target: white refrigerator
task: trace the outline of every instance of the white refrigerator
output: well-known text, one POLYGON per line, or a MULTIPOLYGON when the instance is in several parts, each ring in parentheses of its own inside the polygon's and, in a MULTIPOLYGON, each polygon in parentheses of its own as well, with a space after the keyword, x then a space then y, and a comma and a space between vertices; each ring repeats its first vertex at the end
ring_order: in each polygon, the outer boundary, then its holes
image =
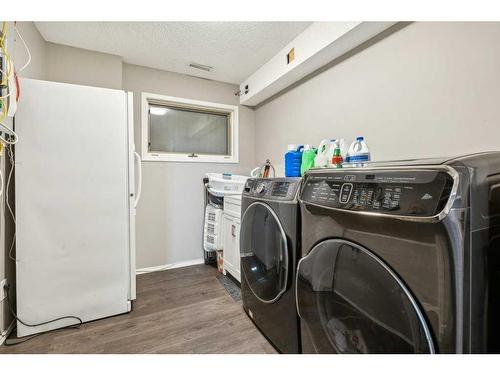
MULTIPOLYGON (((37 324, 64 316, 77 316, 85 322, 128 312, 135 297, 135 210, 140 192, 140 162, 134 148, 133 127, 132 94, 124 91, 36 80, 22 79, 21 84, 21 96, 15 119, 15 127, 19 140, 15 147, 16 268, 17 314, 22 321, 29 324, 37 324)), ((76 324, 76 319, 66 319, 30 328, 17 322, 18 337, 76 324)))

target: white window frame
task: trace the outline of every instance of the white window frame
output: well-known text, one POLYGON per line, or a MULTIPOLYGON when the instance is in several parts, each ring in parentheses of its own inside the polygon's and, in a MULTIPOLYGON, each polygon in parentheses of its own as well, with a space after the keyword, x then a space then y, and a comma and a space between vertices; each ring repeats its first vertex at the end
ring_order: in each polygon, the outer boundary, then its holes
POLYGON ((143 92, 141 95, 141 152, 142 160, 149 161, 157 161, 203 163, 239 163, 239 145, 238 141, 239 127, 239 117, 238 106, 189 99, 150 93, 143 92), (154 152, 150 152, 148 147, 149 139, 149 104, 163 105, 198 110, 208 110, 214 112, 219 112, 229 115, 230 155, 200 154, 194 157, 187 153, 154 152))

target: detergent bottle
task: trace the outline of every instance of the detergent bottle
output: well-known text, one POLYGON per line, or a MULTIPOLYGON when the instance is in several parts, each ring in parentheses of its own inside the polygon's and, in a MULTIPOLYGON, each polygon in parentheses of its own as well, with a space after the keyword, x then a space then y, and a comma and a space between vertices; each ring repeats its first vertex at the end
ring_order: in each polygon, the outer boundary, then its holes
POLYGON ((298 146, 294 144, 290 144, 288 147, 288 151, 285 155, 285 177, 300 177, 301 175, 302 154, 303 146, 301 145, 298 146))
POLYGON ((317 154, 314 160, 314 167, 319 168, 326 167, 328 164, 328 160, 327 153, 329 149, 330 145, 330 140, 326 139, 325 139, 320 142, 320 143, 317 150, 317 154))
POLYGON ((302 156, 301 172, 301 176, 303 176, 306 171, 314 167, 315 163, 314 163, 316 155, 316 152, 313 147, 309 145, 304 145, 304 150, 302 156))
POLYGON ((367 162, 370 161, 370 152, 364 138, 360 136, 356 138, 356 139, 351 145, 347 153, 346 162, 353 164, 353 166, 361 167, 366 165, 367 162))

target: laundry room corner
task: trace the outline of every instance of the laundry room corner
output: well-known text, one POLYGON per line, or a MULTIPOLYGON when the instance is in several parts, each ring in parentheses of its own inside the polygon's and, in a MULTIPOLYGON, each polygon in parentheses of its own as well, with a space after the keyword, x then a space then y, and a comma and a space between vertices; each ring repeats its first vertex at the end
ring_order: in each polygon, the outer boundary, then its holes
POLYGON ((128 64, 123 64, 123 89, 134 92, 134 116, 136 148, 140 153, 141 125, 141 93, 146 92, 176 97, 239 106, 239 163, 208 163, 186 162, 142 161, 143 169, 143 182, 141 199, 137 208, 137 270, 160 269, 203 262, 203 250, 201 244, 203 233, 204 191, 203 179, 207 173, 229 173, 247 175, 255 165, 254 150, 254 125, 255 117, 253 109, 239 105, 239 98, 234 94, 239 90, 237 85, 205 79, 128 64))
MULTIPOLYGON (((119 56, 43 41, 42 51, 36 61, 42 66, 38 70, 43 71, 45 76, 35 76, 53 81, 115 89, 120 88, 133 93, 134 107, 134 131, 136 150, 141 153, 141 93, 146 92, 190 99, 233 105, 237 105, 239 109, 239 163, 181 163, 157 161, 142 161, 143 171, 143 190, 137 209, 136 235, 137 253, 137 269, 143 272, 192 264, 203 263, 203 250, 200 242, 202 237, 203 225, 203 203, 204 191, 203 178, 207 172, 221 173, 225 172, 246 175, 255 166, 254 153, 254 131, 255 111, 251 108, 239 105, 238 85, 125 63, 119 56), (191 197, 184 201, 185 196, 191 197)), ((27 23, 37 32, 33 23, 27 23)))

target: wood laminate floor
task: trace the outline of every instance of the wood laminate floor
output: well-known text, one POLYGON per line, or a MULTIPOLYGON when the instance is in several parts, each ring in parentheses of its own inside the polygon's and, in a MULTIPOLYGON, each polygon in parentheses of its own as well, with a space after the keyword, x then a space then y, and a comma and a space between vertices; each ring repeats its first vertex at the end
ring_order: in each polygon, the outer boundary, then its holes
POLYGON ((131 313, 86 323, 78 329, 68 329, 46 333, 27 342, 14 346, 0 346, 0 353, 277 353, 274 349, 259 332, 243 311, 241 302, 235 302, 216 278, 217 272, 213 267, 202 265, 187 267, 141 275, 137 279, 137 298, 131 313))

